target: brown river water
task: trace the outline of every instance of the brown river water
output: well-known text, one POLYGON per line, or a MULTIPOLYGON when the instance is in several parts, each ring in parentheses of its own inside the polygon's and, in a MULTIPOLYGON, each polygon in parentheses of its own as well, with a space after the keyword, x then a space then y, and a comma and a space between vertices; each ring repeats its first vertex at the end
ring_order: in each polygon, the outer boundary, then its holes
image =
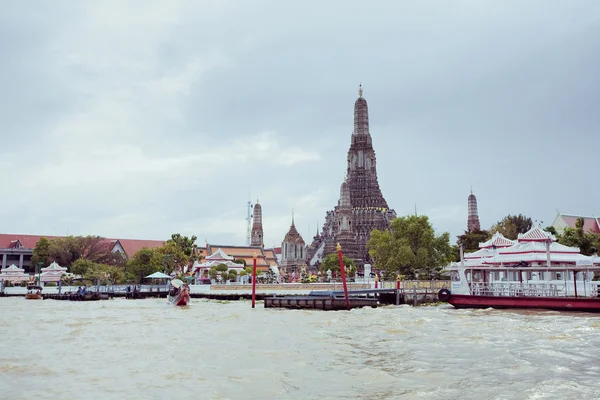
POLYGON ((80 302, 0 298, 0 399, 415 399, 600 399, 600 315, 551 312, 522 312, 491 310, 456 310, 447 305, 426 307, 394 306, 333 312, 267 309, 259 302, 253 311, 249 301, 223 302, 194 299, 190 307, 174 308, 163 299, 80 302))

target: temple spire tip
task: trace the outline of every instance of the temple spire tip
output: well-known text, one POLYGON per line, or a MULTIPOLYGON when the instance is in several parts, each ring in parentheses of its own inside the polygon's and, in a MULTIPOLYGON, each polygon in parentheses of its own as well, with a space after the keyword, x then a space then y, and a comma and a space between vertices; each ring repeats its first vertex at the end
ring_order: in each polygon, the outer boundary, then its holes
POLYGON ((362 85, 360 82, 359 87, 359 89, 358 94, 359 92, 359 97, 362 97, 363 96, 363 92, 362 85))

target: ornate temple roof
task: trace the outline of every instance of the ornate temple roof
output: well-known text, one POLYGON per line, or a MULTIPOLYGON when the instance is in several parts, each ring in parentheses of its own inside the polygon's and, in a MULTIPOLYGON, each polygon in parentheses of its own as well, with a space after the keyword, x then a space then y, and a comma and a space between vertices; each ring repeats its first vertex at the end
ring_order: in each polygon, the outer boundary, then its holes
POLYGON ((293 217, 292 218, 292 222, 289 230, 286 234, 284 238, 283 242, 298 244, 304 246, 305 244, 304 240, 296 229, 293 217))
POLYGON ((549 240, 554 242, 556 241, 556 237, 550 233, 545 231, 538 226, 535 226, 527 232, 523 234, 519 234, 517 239, 519 242, 534 241, 545 241, 549 240))
POLYGON ((479 248, 505 247, 511 246, 515 244, 516 242, 506 238, 499 232, 495 232, 493 236, 488 241, 479 243, 479 248))

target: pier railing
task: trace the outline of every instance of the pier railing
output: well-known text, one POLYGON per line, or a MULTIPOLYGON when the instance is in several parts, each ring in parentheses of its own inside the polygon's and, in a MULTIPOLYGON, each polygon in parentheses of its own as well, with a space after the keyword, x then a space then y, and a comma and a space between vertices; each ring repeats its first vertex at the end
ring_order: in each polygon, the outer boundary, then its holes
POLYGON ((539 284, 515 283, 492 283, 475 282, 471 283, 470 290, 472 295, 489 296, 508 296, 512 297, 517 296, 546 297, 562 297, 566 296, 565 287, 554 284, 541 283, 539 284))
MULTIPOLYGON (((419 291, 438 291, 443 288, 450 288, 451 285, 449 280, 400 280, 400 289, 407 291, 415 289, 419 291)), ((395 281, 385 281, 380 283, 382 288, 387 289, 392 289, 396 288, 397 282, 395 281)))

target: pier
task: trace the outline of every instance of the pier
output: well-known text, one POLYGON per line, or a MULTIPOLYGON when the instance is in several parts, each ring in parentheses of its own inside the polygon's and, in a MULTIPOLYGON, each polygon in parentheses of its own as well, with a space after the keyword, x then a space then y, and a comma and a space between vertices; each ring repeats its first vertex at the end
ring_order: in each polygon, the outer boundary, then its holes
MULTIPOLYGON (((337 302, 343 303, 341 309, 345 309, 342 286, 339 282, 307 284, 298 283, 284 284, 257 284, 256 300, 265 302, 265 308, 285 308, 296 309, 300 308, 330 310, 340 309, 337 302)), ((437 293, 442 287, 449 287, 449 281, 402 281, 398 290, 396 282, 380 282, 381 287, 375 289, 370 282, 348 284, 351 304, 351 308, 374 307, 381 305, 399 305, 406 304, 415 306, 423 304, 438 302, 437 293)), ((79 301, 105 300, 116 298, 122 298, 134 300, 152 298, 166 298, 168 286, 164 285, 118 285, 89 287, 89 295, 99 293, 99 297, 79 298, 76 293, 77 286, 65 286, 61 288, 54 286, 44 287, 42 294, 43 299, 79 301)), ((202 299, 226 301, 251 300, 251 284, 214 284, 212 285, 191 285, 191 298, 202 299)), ((25 297, 26 287, 9 287, 0 292, 0 297, 25 297)))

